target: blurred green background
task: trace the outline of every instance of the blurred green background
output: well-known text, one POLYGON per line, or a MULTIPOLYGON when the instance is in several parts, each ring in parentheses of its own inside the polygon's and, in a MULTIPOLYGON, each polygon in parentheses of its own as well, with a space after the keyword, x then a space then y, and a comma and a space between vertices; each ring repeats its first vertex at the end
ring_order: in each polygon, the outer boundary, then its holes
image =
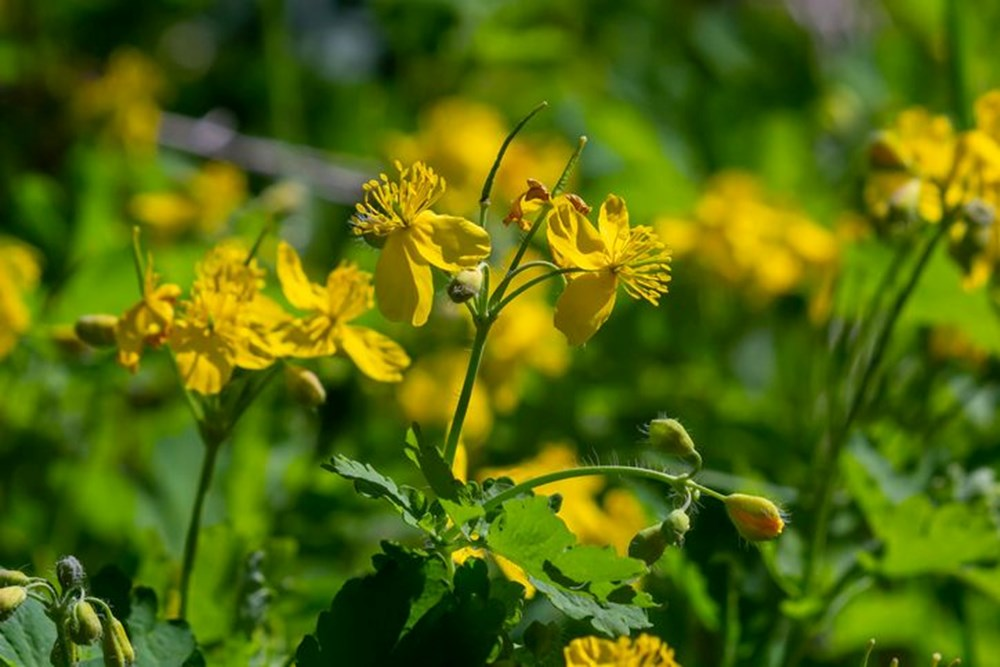
MULTIPOLYGON (((165 0, 0 1, 0 235, 29 245, 40 275, 0 286, 30 313, 30 326, 4 324, 17 343, 0 362, 0 564, 46 574, 60 554, 75 553, 93 572, 113 563, 169 603, 202 448, 166 355, 149 354, 134 378, 113 363, 113 354, 82 347, 65 328, 83 313, 122 313, 137 297, 129 244, 137 223, 162 275, 183 286, 212 239, 234 234, 252 242, 262 223, 256 209, 270 185, 294 181, 297 206, 278 234, 302 249, 311 275, 322 276, 343 257, 373 268, 376 254, 350 237, 347 223, 363 182, 401 160, 425 159, 449 181, 448 213, 475 216, 479 187, 507 130, 542 99, 550 104, 520 136, 498 179, 492 230, 529 177, 553 184, 580 134, 590 138, 571 187, 595 206, 611 191, 626 198, 633 224, 653 224, 675 248, 672 290, 658 309, 620 296, 614 317, 585 348, 571 350, 551 328, 543 295, 498 335, 467 433, 471 473, 531 459, 551 443, 567 443, 581 460, 645 460, 637 427, 663 411, 684 421, 706 460, 705 480, 723 489, 767 492, 791 511, 792 525, 766 558, 737 539, 720 507, 705 504, 683 550, 667 555, 646 585, 665 606, 652 615, 683 665, 856 664, 868 637, 878 638, 877 663, 925 664, 934 649, 978 666, 1000 665, 1000 592, 997 466, 1000 328, 990 298, 962 290, 959 272, 942 260, 933 265, 904 317, 878 397, 847 448, 831 526, 830 559, 849 582, 820 613, 790 603, 773 573, 799 573, 809 520, 796 509, 816 485, 815 454, 823 430, 830 313, 854 315, 857 297, 888 262, 889 250, 850 231, 861 206, 866 141, 901 109, 918 103, 969 127, 975 98, 1000 83, 994 48, 1000 3, 984 0, 473 1, 165 0), (737 211, 749 221, 748 244, 726 252, 717 245, 737 211), (794 268, 776 270, 778 254, 794 268)), ((314 364, 329 400, 315 413, 300 408, 276 382, 247 415, 226 447, 208 504, 190 621, 212 664, 281 664, 344 580, 365 570, 380 539, 414 539, 394 517, 318 467, 334 451, 416 480, 399 450, 406 424, 414 418, 440 433, 456 395, 469 334, 463 320, 439 303, 430 324, 420 330, 385 323, 373 312, 367 321, 402 342, 416 363, 401 387, 374 384, 339 357, 314 364), (251 615, 241 605, 249 555, 261 550, 269 603, 251 615)), ((651 524, 668 505, 649 488, 631 488, 651 524)), ((611 526, 622 520, 610 505, 617 483, 593 500, 611 526)), ((517 237, 496 231, 494 266, 517 237)), ((274 239, 262 248, 264 263, 273 267, 274 239)))

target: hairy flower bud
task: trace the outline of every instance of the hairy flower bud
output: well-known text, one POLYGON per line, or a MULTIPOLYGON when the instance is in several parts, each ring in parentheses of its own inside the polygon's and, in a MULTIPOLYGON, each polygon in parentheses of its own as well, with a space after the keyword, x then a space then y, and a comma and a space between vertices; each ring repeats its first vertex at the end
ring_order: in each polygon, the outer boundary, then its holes
POLYGON ((27 584, 31 579, 23 572, 16 570, 11 570, 0 568, 0 586, 22 586, 27 584))
POLYGON ((682 457, 690 456, 696 452, 695 445, 685 428, 677 420, 663 417, 652 420, 645 429, 649 443, 653 448, 673 456, 682 457))
POLYGON ((628 548, 628 556, 641 560, 648 565, 655 563, 662 555, 668 545, 668 537, 664 534, 661 524, 656 524, 642 530, 631 539, 628 548))
POLYGON ((116 618, 111 617, 105 621, 102 645, 105 667, 129 667, 135 662, 135 653, 123 626, 116 618))
POLYGON ((5 586, 0 588, 0 620, 4 619, 13 613, 27 598, 27 590, 22 586, 5 586))
POLYGON ((450 299, 455 303, 463 303, 477 296, 482 288, 483 282, 483 272, 479 269, 465 269, 455 274, 447 288, 447 292, 450 299))
POLYGON ((90 314, 79 317, 74 326, 74 332, 81 341, 93 347, 104 347, 116 345, 115 330, 118 324, 118 317, 108 314, 90 314))
POLYGON ((662 525, 665 532, 669 530, 677 537, 678 541, 682 541, 684 536, 690 529, 690 516, 682 509, 676 509, 669 513, 662 525))
POLYGON ((764 541, 773 539, 782 533, 785 523, 780 510, 772 501, 762 497, 737 493, 725 496, 724 503, 728 514, 732 522, 741 536, 750 541, 764 541))
POLYGON ((289 363, 285 368, 285 375, 286 387, 295 401, 307 407, 314 408, 324 403, 326 399, 326 391, 316 374, 309 370, 289 363))
POLYGON ((86 575, 84 568, 78 559, 70 554, 59 559, 56 564, 56 570, 57 578, 64 592, 74 587, 81 586, 85 583, 86 575))
POLYGON ((74 606, 68 622, 69 637, 77 644, 84 645, 92 643, 101 637, 103 633, 101 621, 93 607, 88 601, 82 600, 74 606))

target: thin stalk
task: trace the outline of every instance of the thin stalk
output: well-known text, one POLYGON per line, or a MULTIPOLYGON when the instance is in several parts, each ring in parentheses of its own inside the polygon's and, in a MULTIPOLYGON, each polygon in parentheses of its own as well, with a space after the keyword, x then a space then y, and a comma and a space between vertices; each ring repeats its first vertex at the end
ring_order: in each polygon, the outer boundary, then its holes
POLYGON ((509 294, 493 307, 491 313, 494 318, 507 304, 532 287, 551 278, 568 274, 586 272, 590 270, 574 267, 558 269, 537 277, 528 281, 509 294))
POLYGON ((967 84, 964 65, 965 55, 962 49, 964 44, 963 29, 963 18, 960 7, 962 3, 957 0, 947 0, 946 7, 946 28, 948 56, 949 78, 952 88, 953 106, 955 114, 959 121, 960 127, 968 129, 971 125, 967 94, 967 84))
POLYGON ((444 457, 450 468, 453 464, 461 433, 485 347, 486 339, 493 321, 483 318, 475 320, 476 330, 468 365, 462 388, 445 444, 444 457))
POLYGON ((480 206, 479 225, 484 228, 486 224, 486 215, 491 202, 491 193, 495 177, 505 154, 512 141, 521 130, 535 115, 548 106, 548 101, 542 101, 517 124, 506 137, 500 148, 484 183, 479 202, 480 206))
POLYGON ((196 494, 185 540, 180 585, 180 608, 179 615, 180 619, 185 619, 189 598, 189 586, 198 546, 198 542, 204 502, 211 484, 218 453, 221 448, 222 441, 213 441, 206 439, 204 456, 196 494))
POLYGON ((269 217, 258 234, 253 245, 248 253, 243 265, 249 266, 251 262, 254 258, 267 234, 270 232, 274 221, 269 217))
POLYGON ((132 235, 132 253, 134 266, 138 282, 140 296, 145 298, 145 268, 143 262, 141 244, 140 239, 141 231, 138 226, 133 226, 132 235))

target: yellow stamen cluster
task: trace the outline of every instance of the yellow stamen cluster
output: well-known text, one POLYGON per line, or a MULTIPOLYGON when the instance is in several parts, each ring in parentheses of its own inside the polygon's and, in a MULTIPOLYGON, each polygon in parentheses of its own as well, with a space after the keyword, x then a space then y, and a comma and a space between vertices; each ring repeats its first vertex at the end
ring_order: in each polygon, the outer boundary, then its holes
POLYGON ((627 293, 632 297, 637 299, 642 298, 654 305, 658 305, 660 296, 667 293, 670 280, 670 265, 671 255, 670 251, 648 226, 633 227, 627 240, 617 253, 610 268, 622 283, 627 293))
POLYGON ((446 188, 446 181, 421 161, 405 168, 398 161, 394 164, 399 172, 398 181, 393 181, 384 173, 364 184, 364 202, 356 204, 356 214, 351 222, 354 235, 368 235, 383 237, 400 228, 410 226, 419 214, 434 205, 444 193, 446 188))

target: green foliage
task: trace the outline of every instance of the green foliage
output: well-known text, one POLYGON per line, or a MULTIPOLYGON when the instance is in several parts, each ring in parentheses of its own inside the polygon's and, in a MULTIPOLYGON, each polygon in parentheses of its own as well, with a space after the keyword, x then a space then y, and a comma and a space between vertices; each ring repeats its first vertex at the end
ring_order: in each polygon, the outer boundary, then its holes
POLYGON ((56 628, 45 612, 45 608, 38 600, 28 599, 8 618, 0 622, 0 662, 11 667, 50 667, 51 663, 49 657, 56 640, 56 628))

